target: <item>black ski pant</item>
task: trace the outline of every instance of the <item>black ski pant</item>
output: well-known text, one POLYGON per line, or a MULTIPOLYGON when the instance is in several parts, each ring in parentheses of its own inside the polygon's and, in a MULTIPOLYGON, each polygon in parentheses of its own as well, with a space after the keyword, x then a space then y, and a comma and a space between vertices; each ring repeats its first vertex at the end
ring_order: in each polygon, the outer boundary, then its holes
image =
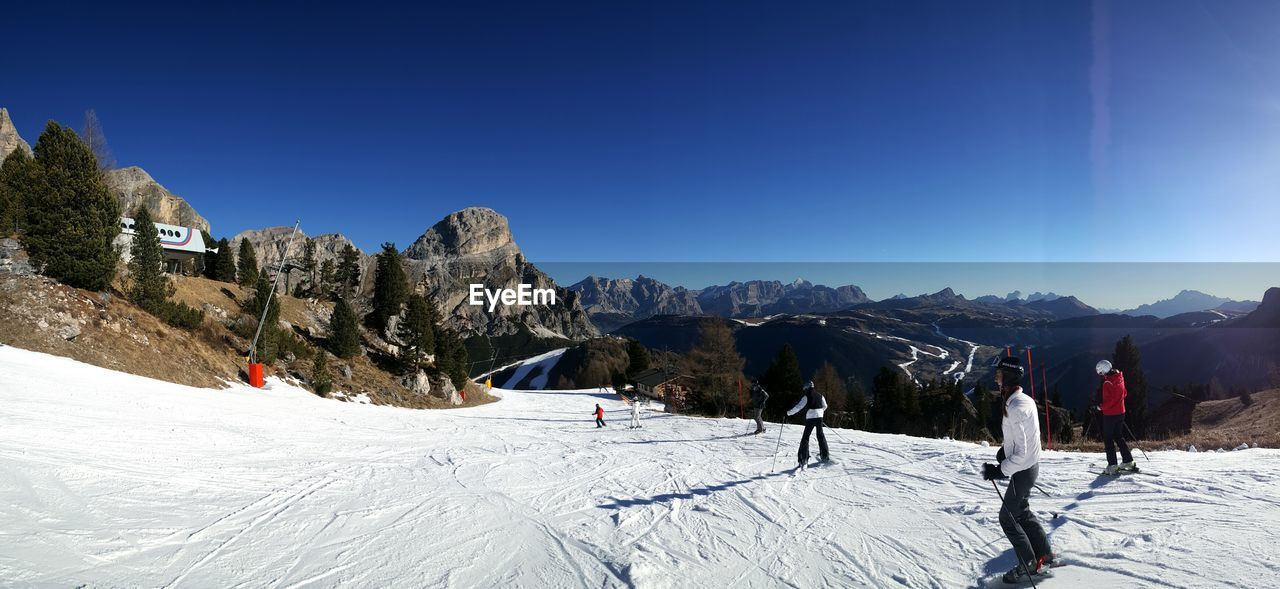
POLYGON ((1029 506, 1029 496, 1038 477, 1038 464, 1012 475, 1005 494, 999 518, 1003 529, 1014 548, 1017 557, 1020 563, 1036 563, 1040 557, 1051 555, 1052 551, 1045 533, 1029 506))
POLYGON ((805 420, 805 426, 798 454, 798 460, 800 464, 806 464, 810 456, 809 451, 809 440, 811 432, 816 429, 817 437, 819 445, 819 456, 822 460, 826 460, 829 456, 827 444, 823 430, 822 418, 814 418, 805 420))
POLYGON ((598 428, 603 427, 606 425, 602 418, 601 417, 597 417, 596 419, 596 423, 598 428))
POLYGON ((1117 465, 1116 454, 1116 449, 1118 445, 1123 462, 1132 462, 1133 460, 1130 450, 1124 437, 1125 414, 1118 415, 1103 415, 1103 431, 1104 447, 1109 465, 1117 465))
POLYGON ((762 416, 763 412, 763 408, 755 408, 754 411, 754 419, 756 423, 757 427, 756 432, 758 433, 763 431, 764 429, 762 416))

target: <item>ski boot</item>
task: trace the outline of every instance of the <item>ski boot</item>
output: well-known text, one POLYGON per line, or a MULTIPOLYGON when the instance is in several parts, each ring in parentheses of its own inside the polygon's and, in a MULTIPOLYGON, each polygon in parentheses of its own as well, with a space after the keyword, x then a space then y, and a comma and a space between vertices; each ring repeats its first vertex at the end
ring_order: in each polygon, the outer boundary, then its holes
POLYGON ((1127 462, 1124 462, 1118 465, 1118 471, 1122 473, 1135 473, 1139 472, 1139 468, 1137 466, 1135 461, 1131 461, 1127 462))
POLYGON ((1041 568, 1039 560, 1026 563, 1024 566, 1017 566, 1003 575, 1002 580, 1005 584, 1014 585, 1045 578, 1051 575, 1046 568, 1041 568))
POLYGON ((1115 464, 1109 464, 1104 470, 1102 474, 1110 476, 1115 476, 1120 474, 1120 466, 1115 464))

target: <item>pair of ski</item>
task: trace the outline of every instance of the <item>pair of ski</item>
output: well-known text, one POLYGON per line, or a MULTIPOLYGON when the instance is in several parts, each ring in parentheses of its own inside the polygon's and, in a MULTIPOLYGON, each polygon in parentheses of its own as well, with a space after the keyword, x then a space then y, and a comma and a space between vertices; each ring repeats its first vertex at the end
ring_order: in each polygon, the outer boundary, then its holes
POLYGON ((1089 472, 1100 477, 1104 476, 1117 477, 1128 475, 1142 475, 1154 477, 1158 477, 1159 473, 1153 473, 1141 470, 1136 468, 1132 470, 1118 470, 1113 473, 1108 473, 1104 470, 1097 470, 1098 465, 1094 464, 1090 464, 1089 468, 1089 472))
POLYGON ((1069 565, 1060 557, 1053 562, 1035 573, 1031 578, 1022 578, 1012 583, 1008 583, 1003 580, 1003 575, 997 577, 993 579, 989 579, 983 582, 983 587, 997 587, 1014 588, 1031 587, 1036 584, 1046 581, 1054 577, 1054 570, 1069 565))
POLYGON ((794 477, 802 471, 812 467, 818 467, 818 468, 831 466, 835 464, 834 460, 829 459, 825 460, 821 460, 805 464, 799 464, 791 470, 790 475, 794 477))

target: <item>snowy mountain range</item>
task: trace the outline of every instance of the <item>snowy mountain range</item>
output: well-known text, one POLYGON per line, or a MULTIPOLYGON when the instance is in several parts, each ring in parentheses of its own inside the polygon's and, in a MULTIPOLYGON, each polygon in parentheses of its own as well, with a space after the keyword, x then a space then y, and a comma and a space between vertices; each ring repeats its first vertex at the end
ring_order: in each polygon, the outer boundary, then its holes
POLYGON ((1248 312, 1257 307, 1259 303, 1255 301, 1238 301, 1228 298, 1219 297, 1193 290, 1183 290, 1171 298, 1158 301, 1154 303, 1141 305, 1136 308, 1120 312, 1124 314, 1134 316, 1150 315, 1165 318, 1184 313, 1211 310, 1220 310, 1248 312))

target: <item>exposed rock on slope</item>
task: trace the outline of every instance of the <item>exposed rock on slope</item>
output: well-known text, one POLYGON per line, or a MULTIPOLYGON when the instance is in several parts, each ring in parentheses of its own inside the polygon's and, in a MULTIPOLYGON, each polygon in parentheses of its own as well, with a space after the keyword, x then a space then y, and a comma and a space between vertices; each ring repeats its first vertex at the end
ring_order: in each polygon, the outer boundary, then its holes
POLYGON ((581 307, 578 294, 558 286, 544 273, 526 260, 514 241, 506 218, 488 208, 469 208, 451 214, 433 226, 404 251, 408 275, 416 291, 431 294, 456 327, 465 334, 511 335, 519 333, 522 325, 540 337, 555 337, 577 340, 597 335, 597 330, 581 307), (491 314, 487 307, 468 305, 469 284, 483 284, 486 289, 515 289, 521 284, 528 284, 537 289, 555 289, 556 305, 506 306, 499 304, 491 314))
MULTIPOLYGON (((284 250, 288 246, 287 258, 296 262, 301 262, 307 236, 300 228, 290 247, 289 244, 293 227, 278 226, 244 231, 235 236, 230 242, 231 251, 238 255, 241 241, 247 239, 254 247, 259 267, 266 267, 272 277, 279 264, 284 250)), ((332 260, 335 265, 340 261, 341 253, 348 244, 354 247, 359 254, 359 264, 361 272, 361 292, 371 292, 375 258, 364 253, 342 234, 331 233, 314 236, 317 279, 320 267, 327 260, 332 260)), ((310 277, 296 270, 290 278, 290 292, 295 284, 305 284, 304 288, 310 286, 310 277)))
POLYGON ((144 169, 134 166, 107 171, 105 178, 107 186, 120 202, 122 214, 127 216, 132 214, 138 204, 146 205, 155 222, 198 228, 207 232, 210 228, 208 221, 198 214, 194 208, 181 197, 171 192, 157 182, 144 169))
POLYGON ((642 276, 635 279, 608 279, 591 276, 568 288, 581 296, 581 304, 597 327, 604 331, 609 332, 623 325, 657 315, 702 315, 703 311, 697 300, 697 293, 681 287, 672 287, 656 280, 642 276))
POLYGON ((0 108, 0 162, 2 162, 9 154, 18 149, 22 149, 30 155, 32 151, 29 145, 24 141, 15 128, 8 112, 6 108, 0 108))

